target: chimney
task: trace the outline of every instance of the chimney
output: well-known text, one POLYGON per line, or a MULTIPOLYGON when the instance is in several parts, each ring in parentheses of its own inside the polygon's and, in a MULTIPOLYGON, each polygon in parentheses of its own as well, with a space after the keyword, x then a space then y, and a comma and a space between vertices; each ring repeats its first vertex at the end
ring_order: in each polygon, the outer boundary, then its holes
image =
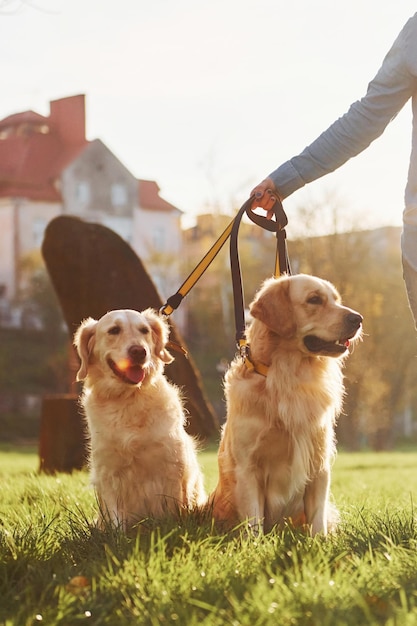
POLYGON ((77 145, 81 145, 86 142, 85 129, 85 94, 55 100, 50 102, 50 123, 51 127, 62 139, 66 144, 77 145))

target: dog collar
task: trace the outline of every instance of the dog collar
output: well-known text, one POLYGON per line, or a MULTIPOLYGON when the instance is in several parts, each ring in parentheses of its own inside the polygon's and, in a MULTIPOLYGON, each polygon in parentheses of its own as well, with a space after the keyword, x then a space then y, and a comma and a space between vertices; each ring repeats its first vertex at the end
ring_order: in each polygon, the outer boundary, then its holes
POLYGON ((244 362, 246 366, 249 371, 253 371, 265 377, 267 376, 269 368, 265 365, 262 363, 256 363, 251 360, 247 355, 244 359, 244 362))

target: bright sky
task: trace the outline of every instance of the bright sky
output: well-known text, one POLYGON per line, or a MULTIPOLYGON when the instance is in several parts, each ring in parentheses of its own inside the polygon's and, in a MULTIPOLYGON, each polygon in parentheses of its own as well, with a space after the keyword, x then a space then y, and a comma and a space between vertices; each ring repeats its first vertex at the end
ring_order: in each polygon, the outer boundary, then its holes
MULTIPOLYGON (((12 113, 32 109, 42 114, 49 114, 49 100, 85 92, 87 99, 87 138, 100 138, 136 177, 157 180, 162 196, 190 215, 215 207, 230 211, 237 208, 248 196, 252 186, 284 161, 298 153, 363 94, 404 22, 416 11, 415 0, 384 2, 380 0, 323 0, 291 2, 280 0, 31 0, 0 0, 0 71, 1 79, 0 120, 12 113)), ((284 204, 291 222, 291 209, 304 203, 325 204, 328 197, 335 197, 345 211, 362 211, 363 226, 400 225, 411 140, 411 102, 369 149, 336 172, 293 194, 284 204)))

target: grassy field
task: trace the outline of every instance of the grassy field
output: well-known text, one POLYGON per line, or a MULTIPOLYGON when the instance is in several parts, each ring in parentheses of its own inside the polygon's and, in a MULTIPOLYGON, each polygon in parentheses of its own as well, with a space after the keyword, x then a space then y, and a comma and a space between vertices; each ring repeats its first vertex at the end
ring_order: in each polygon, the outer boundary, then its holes
MULTIPOLYGON (((288 528, 261 538, 249 537, 243 534, 218 535, 209 521, 191 517, 180 522, 144 522, 139 533, 129 537, 115 530, 100 532, 93 527, 95 500, 86 473, 51 476, 39 475, 36 451, 4 449, 0 449, 0 625, 11 626, 92 624, 101 626, 178 624, 182 626, 261 626, 265 625, 356 626, 380 624, 404 626, 417 625, 417 518, 413 503, 417 495, 417 451, 384 453, 340 453, 334 467, 333 494, 342 516, 340 530, 328 539, 308 537, 300 531, 288 528)), ((216 450, 209 450, 200 454, 209 490, 216 480, 216 450)))

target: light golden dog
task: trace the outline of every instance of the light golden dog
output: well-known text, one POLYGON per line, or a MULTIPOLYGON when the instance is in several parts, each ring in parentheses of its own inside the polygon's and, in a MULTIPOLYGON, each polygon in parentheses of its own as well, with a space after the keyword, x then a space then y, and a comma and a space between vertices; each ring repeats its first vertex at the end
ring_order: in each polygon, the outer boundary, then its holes
POLYGON ((130 310, 117 310, 109 312, 98 321, 90 318, 81 323, 73 339, 81 361, 76 380, 85 380, 81 402, 87 419, 91 449, 91 478, 96 490, 101 511, 101 525, 105 519, 125 528, 148 516, 159 518, 169 513, 177 513, 183 507, 192 507, 206 502, 202 477, 196 456, 195 442, 185 431, 185 416, 179 392, 163 375, 164 365, 174 360, 166 349, 169 331, 167 323, 151 308, 141 312, 130 310))
POLYGON ((218 455, 219 477, 217 486, 210 499, 214 517, 230 528, 247 520, 256 530, 267 532, 287 519, 296 524, 307 524, 311 533, 326 532, 336 524, 337 512, 329 502, 330 468, 335 451, 334 434, 335 420, 341 409, 344 392, 342 366, 351 339, 361 334, 362 315, 341 304, 340 296, 330 283, 315 277, 301 274, 266 280, 249 308, 253 318, 248 333, 250 360, 237 356, 226 374, 225 389, 227 404, 227 420, 224 426, 218 455))

